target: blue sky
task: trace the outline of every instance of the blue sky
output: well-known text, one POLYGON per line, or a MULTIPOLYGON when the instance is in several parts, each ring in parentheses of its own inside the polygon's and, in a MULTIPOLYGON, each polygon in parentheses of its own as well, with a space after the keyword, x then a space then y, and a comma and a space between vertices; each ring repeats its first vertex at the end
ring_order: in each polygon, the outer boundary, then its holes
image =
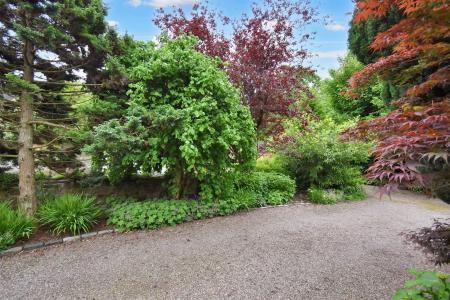
MULTIPOLYGON (((328 16, 330 21, 328 25, 322 24, 315 24, 308 29, 317 33, 314 40, 307 45, 308 49, 315 54, 315 58, 311 59, 310 63, 318 72, 320 76, 325 77, 328 73, 328 69, 338 66, 338 56, 345 55, 347 47, 347 30, 354 4, 351 0, 312 0, 313 4, 322 16, 328 16)), ((159 33, 158 28, 152 22, 157 7, 169 7, 172 5, 182 6, 187 11, 196 0, 105 0, 106 4, 109 9, 107 20, 118 28, 119 32, 132 34, 135 38, 143 40, 150 40, 159 33)), ((238 17, 244 12, 248 12, 252 1, 246 0, 209 0, 211 6, 221 11, 226 15, 232 17, 238 17)))

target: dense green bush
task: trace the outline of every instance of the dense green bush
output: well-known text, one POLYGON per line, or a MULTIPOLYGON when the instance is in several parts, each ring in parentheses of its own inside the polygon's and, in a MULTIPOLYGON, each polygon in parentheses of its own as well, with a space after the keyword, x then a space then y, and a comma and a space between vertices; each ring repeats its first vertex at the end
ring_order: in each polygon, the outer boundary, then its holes
POLYGON ((18 186, 18 182, 19 182, 18 178, 18 174, 13 173, 9 173, 3 172, 0 171, 0 190, 4 190, 5 191, 18 186))
POLYGON ((361 142, 348 142, 341 140, 340 134, 349 124, 338 125, 328 118, 322 121, 311 121, 310 126, 306 129, 301 129, 293 124, 287 126, 287 134, 291 137, 289 142, 283 146, 281 152, 287 165, 288 170, 296 177, 297 186, 301 189, 306 190, 312 187, 326 190, 331 189, 344 192, 344 199, 355 199, 363 196, 361 187, 365 181, 362 175, 362 166, 368 161, 370 144, 361 142))
POLYGON ((73 234, 79 234, 83 232, 87 232, 96 223, 101 212, 95 200, 95 199, 80 195, 70 194, 65 194, 65 195, 57 197, 44 203, 38 210, 38 217, 41 223, 45 225, 49 225, 57 235, 69 232, 73 234))
POLYGON ((122 56, 111 59, 107 65, 123 70, 123 75, 129 81, 128 90, 127 110, 117 119, 111 119, 96 127, 92 141, 85 149, 92 156, 94 169, 103 170, 112 182, 117 182, 131 175, 143 173, 150 174, 167 169, 171 184, 170 189, 174 198, 183 198, 188 184, 194 182, 200 183, 200 193, 203 199, 211 199, 228 197, 232 190, 232 179, 235 172, 252 167, 256 156, 256 144, 255 127, 249 109, 240 102, 239 90, 234 87, 221 67, 222 62, 196 51, 197 39, 185 36, 174 40, 162 37, 159 44, 143 42, 128 50, 122 56))
POLYGON ((335 204, 340 201, 361 200, 367 197, 367 194, 361 186, 357 187, 348 187, 341 190, 337 189, 324 189, 313 187, 308 188, 307 193, 308 197, 311 202, 319 204, 335 204))
POLYGON ((236 182, 236 186, 237 190, 249 191, 253 192, 256 199, 256 206, 275 205, 284 204, 291 200, 295 194, 296 190, 296 185, 294 180, 287 176, 282 174, 266 172, 253 172, 251 173, 244 173, 240 175, 236 182))
POLYGON ((24 212, 17 210, 13 210, 8 204, 4 203, 0 203, 0 251, 15 243, 19 239, 26 237, 28 238, 32 233, 34 228, 34 219, 28 217, 24 212))
POLYGON ((415 300, 440 299, 438 300, 450 299, 450 275, 445 273, 439 272, 421 272, 413 270, 410 272, 415 276, 415 280, 407 281, 403 289, 398 289, 392 299, 395 300, 415 300))

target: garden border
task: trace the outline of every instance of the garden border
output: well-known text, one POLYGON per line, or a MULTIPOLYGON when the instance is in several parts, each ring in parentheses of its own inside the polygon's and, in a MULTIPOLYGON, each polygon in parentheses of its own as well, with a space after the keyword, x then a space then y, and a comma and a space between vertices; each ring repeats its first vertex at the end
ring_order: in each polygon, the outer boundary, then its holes
MULTIPOLYGON (((22 252, 28 251, 45 248, 55 245, 68 243, 76 241, 81 241, 92 237, 105 235, 107 234, 118 233, 119 231, 115 229, 105 230, 92 232, 74 236, 70 236, 44 242, 30 243, 23 246, 13 247, 6 250, 0 251, 0 258, 4 256, 15 254, 22 252)), ((301 201, 295 201, 290 204, 286 204, 251 208, 247 210, 252 210, 274 208, 279 207, 302 206, 306 206, 312 203, 301 201)))
POLYGON ((100 236, 117 232, 116 229, 110 229, 108 230, 104 230, 86 233, 79 235, 66 237, 48 241, 44 242, 31 243, 16 247, 10 248, 6 250, 0 252, 0 257, 2 257, 11 254, 16 254, 20 252, 29 251, 44 248, 55 245, 68 243, 76 241, 80 241, 86 239, 97 236, 100 236))

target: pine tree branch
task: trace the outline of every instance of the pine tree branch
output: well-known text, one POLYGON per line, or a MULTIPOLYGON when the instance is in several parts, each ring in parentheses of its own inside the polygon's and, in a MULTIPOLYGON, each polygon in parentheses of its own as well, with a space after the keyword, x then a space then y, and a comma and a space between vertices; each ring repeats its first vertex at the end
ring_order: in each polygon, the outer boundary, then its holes
POLYGON ((27 123, 30 124, 34 124, 47 125, 53 127, 61 128, 65 129, 69 129, 68 127, 60 124, 57 124, 43 120, 34 120, 27 123))

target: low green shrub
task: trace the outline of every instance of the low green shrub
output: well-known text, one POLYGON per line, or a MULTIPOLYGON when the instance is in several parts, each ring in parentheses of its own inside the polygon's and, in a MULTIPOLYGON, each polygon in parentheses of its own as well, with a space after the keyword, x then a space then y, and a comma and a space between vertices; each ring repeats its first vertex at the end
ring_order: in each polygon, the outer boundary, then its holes
POLYGON ((255 171, 259 172, 263 172, 283 174, 288 176, 292 175, 288 171, 286 163, 283 157, 275 153, 270 153, 272 154, 267 154, 257 159, 256 162, 255 171))
POLYGON ((0 250, 2 250, 13 244, 18 240, 22 238, 28 238, 33 232, 35 223, 34 219, 30 218, 23 212, 19 210, 13 210, 9 204, 4 203, 0 203, 0 250))
POLYGON ((245 173, 240 175, 236 182, 236 189, 239 191, 249 191, 253 192, 256 198, 256 206, 275 205, 287 203, 289 201, 294 197, 296 190, 296 185, 294 180, 287 176, 282 174, 266 172, 254 172, 250 173, 245 173))
POLYGON ((69 232, 73 234, 79 234, 83 232, 87 232, 96 223, 101 212, 94 198, 86 197, 81 195, 71 194, 67 194, 55 198, 44 203, 38 210, 38 217, 41 223, 45 225, 49 225, 53 230, 54 233, 58 235, 69 232))
POLYGON ((288 170, 294 175, 299 188, 305 190, 311 187, 316 187, 322 189, 333 189, 337 190, 356 189, 360 187, 366 182, 362 175, 362 168, 368 160, 369 154, 370 144, 361 142, 343 141, 339 136, 349 124, 338 125, 328 118, 322 121, 311 121, 310 126, 306 129, 297 127, 293 125, 286 130, 288 143, 282 147, 281 152, 287 165, 288 170))
POLYGON ((308 197, 312 203, 321 204, 336 204, 337 202, 346 201, 359 200, 366 199, 367 195, 363 188, 359 186, 355 187, 348 187, 342 190, 334 189, 323 189, 315 187, 310 187, 307 191, 308 197))
POLYGON ((415 276, 415 280, 407 281, 405 284, 404 288, 398 289, 392 299, 395 300, 407 300, 446 299, 450 299, 450 275, 445 273, 439 272, 421 272, 414 270, 410 270, 411 274, 415 276))
POLYGON ((242 207, 240 201, 235 198, 231 198, 226 200, 221 200, 216 202, 203 200, 152 200, 141 202, 123 202, 113 204, 112 208, 108 210, 108 224, 113 225, 120 231, 127 231, 139 229, 155 229, 164 226, 173 226, 184 222, 203 219, 218 216, 224 216, 235 212, 242 207))
POLYGON ((0 172, 0 190, 4 190, 5 191, 18 186, 19 179, 18 178, 18 174, 12 173, 0 172))
POLYGON ((204 219, 216 216, 223 216, 231 214, 239 210, 266 205, 276 205, 285 203, 292 199, 295 193, 295 181, 284 175, 274 173, 258 172, 247 174, 242 174, 236 179, 234 196, 216 201, 210 200, 151 200, 140 202, 133 199, 123 199, 115 197, 111 197, 106 200, 109 207, 106 211, 108 216, 108 224, 113 225, 120 231, 128 231, 138 229, 155 229, 164 226, 171 226, 187 221, 204 219))
POLYGON ((336 196, 330 193, 325 190, 318 188, 312 187, 307 190, 308 197, 312 203, 321 204, 333 204, 337 203, 337 201, 336 196))

